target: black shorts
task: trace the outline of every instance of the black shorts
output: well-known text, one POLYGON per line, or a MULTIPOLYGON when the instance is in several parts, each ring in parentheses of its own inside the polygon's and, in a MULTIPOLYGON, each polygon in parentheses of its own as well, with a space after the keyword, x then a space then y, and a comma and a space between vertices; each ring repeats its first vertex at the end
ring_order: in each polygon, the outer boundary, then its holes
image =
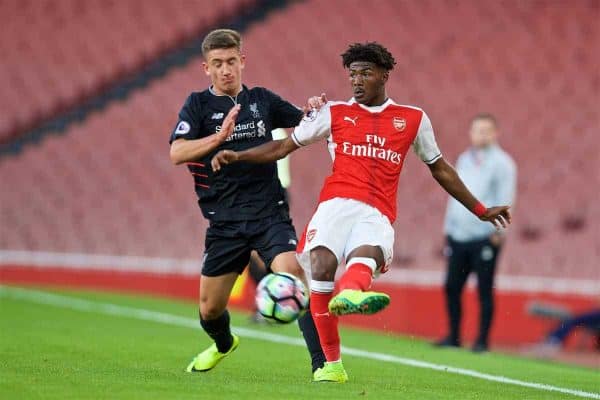
POLYGON ((249 221, 221 222, 212 222, 206 232, 205 251, 202 269, 202 275, 209 276, 219 276, 233 272, 241 274, 249 262, 251 250, 256 250, 269 270, 274 257, 284 252, 295 251, 297 242, 296 232, 287 212, 282 210, 281 213, 261 219, 249 221))

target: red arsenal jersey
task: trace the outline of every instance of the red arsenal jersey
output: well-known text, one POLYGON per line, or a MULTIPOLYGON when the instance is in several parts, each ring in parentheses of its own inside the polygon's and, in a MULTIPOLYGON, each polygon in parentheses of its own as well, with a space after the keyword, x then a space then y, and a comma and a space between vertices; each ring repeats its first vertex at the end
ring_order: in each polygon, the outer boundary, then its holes
POLYGON ((388 99, 382 106, 368 107, 352 100, 348 102, 329 102, 318 111, 314 111, 304 118, 291 137, 299 147, 327 138, 329 150, 333 160, 333 172, 325 181, 320 195, 319 203, 337 197, 354 199, 375 207, 393 223, 397 212, 397 192, 399 177, 407 153, 411 145, 420 159, 429 164, 435 162, 442 156, 436 143, 430 120, 422 109, 410 106, 399 105, 388 99))

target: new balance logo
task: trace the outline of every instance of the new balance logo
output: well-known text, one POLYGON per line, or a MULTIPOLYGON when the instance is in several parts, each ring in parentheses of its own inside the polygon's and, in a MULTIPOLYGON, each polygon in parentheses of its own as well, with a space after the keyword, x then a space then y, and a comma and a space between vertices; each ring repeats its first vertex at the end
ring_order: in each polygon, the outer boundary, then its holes
POLYGON ((355 126, 357 125, 356 120, 359 118, 357 117, 351 118, 347 116, 345 116, 344 119, 344 121, 347 121, 351 123, 355 126))
POLYGON ((213 120, 223 119, 224 115, 224 113, 214 113, 211 118, 213 120))

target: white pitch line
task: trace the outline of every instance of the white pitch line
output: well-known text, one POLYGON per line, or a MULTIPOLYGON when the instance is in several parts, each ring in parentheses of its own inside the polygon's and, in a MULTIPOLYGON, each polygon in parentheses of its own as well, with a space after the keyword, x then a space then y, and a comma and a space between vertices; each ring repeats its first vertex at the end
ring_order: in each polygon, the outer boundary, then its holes
MULTIPOLYGON (((32 290, 9 287, 0 285, 0 297, 29 301, 35 303, 86 312, 90 312, 137 319, 170 325, 192 328, 198 328, 198 323, 195 319, 144 309, 129 307, 110 303, 98 302, 32 290)), ((590 399, 600 399, 600 393, 588 392, 580 390, 564 388, 546 384, 524 381, 510 378, 499 375, 494 375, 471 370, 391 355, 347 347, 343 347, 342 351, 344 354, 363 358, 450 373, 506 384, 553 392, 557 392, 590 399)), ((232 327, 239 336, 265 341, 304 347, 305 343, 302 339, 240 327, 232 327)))

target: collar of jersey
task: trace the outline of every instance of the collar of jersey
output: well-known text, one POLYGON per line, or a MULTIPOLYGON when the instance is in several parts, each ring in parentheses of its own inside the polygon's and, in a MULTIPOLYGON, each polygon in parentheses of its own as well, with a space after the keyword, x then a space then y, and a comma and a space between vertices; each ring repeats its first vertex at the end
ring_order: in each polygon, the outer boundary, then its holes
MULTIPOLYGON (((213 86, 214 85, 210 85, 208 89, 211 94, 218 97, 237 97, 235 96, 230 96, 225 94, 221 95, 218 94, 214 91, 213 86)), ((247 88, 244 84, 242 84, 242 88, 240 92, 236 95, 238 96, 248 89, 247 88)))
POLYGON ((357 102, 354 97, 348 102, 351 104, 356 104, 360 107, 372 113, 377 113, 381 112, 391 104, 395 104, 391 98, 389 98, 382 104, 378 106, 372 106, 370 107, 357 102))

